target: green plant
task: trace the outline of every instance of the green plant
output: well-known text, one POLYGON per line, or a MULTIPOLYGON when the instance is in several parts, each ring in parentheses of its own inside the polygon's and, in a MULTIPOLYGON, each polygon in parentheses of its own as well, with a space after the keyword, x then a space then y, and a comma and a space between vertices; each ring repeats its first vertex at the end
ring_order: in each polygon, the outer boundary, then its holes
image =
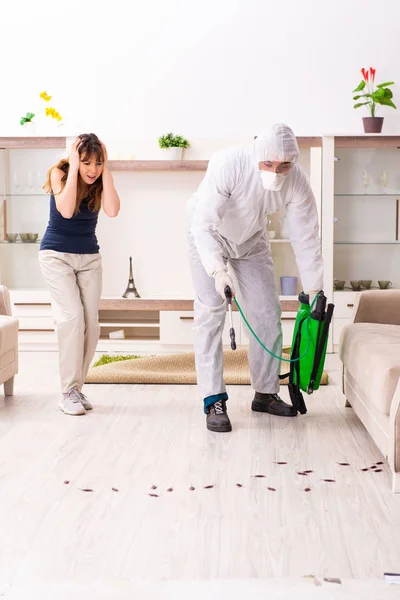
MULTIPOLYGON (((53 108, 49 107, 45 107, 45 109, 38 112, 40 113, 38 114, 45 113, 47 117, 51 117, 56 120, 61 121, 62 119, 61 115, 53 108)), ((37 111, 34 112, 27 112, 25 116, 20 118, 20 125, 22 126, 28 123, 32 123, 36 115, 37 111)), ((52 96, 49 96, 46 91, 40 92, 40 97, 45 103, 49 102, 52 98, 52 96)))
POLYGON ((164 148, 162 149, 173 147, 188 148, 190 145, 189 141, 181 135, 174 135, 173 133, 169 133, 159 137, 158 141, 160 148, 164 148))
POLYGON ((369 71, 364 68, 360 70, 364 78, 353 92, 354 93, 358 94, 353 97, 354 102, 360 99, 365 99, 365 101, 359 102, 354 105, 354 108, 358 108, 362 106, 367 106, 371 117, 375 117, 376 104, 393 107, 395 109, 397 108, 392 100, 394 93, 387 87, 395 84, 392 82, 386 82, 376 85, 375 84, 375 75, 376 69, 370 67, 369 71), (365 93, 359 94, 356 92, 361 92, 365 90, 366 89, 365 93))
POLYGON ((142 358, 141 356, 137 355, 118 355, 110 356, 112 355, 103 354, 93 365, 93 367, 97 367, 100 366, 114 362, 117 362, 126 360, 142 358))
POLYGON ((20 122, 21 125, 24 125, 25 123, 32 122, 32 121, 35 116, 35 114, 31 112, 27 112, 25 117, 21 117, 20 122))

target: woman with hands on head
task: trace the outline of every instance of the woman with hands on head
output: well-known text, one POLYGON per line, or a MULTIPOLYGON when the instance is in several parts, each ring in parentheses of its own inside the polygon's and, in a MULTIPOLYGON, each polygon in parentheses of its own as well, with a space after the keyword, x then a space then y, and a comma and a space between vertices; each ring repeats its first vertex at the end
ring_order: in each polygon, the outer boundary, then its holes
POLYGON ((98 316, 102 282, 102 265, 96 233, 98 217, 101 208, 111 219, 119 214, 120 202, 108 165, 106 147, 94 133, 79 135, 72 145, 68 159, 62 159, 49 170, 47 182, 43 187, 50 195, 50 215, 48 225, 40 245, 39 260, 42 273, 50 292, 59 348, 59 367, 62 392, 58 404, 59 408, 67 415, 82 415, 93 407, 81 390, 97 345, 100 330, 98 316))

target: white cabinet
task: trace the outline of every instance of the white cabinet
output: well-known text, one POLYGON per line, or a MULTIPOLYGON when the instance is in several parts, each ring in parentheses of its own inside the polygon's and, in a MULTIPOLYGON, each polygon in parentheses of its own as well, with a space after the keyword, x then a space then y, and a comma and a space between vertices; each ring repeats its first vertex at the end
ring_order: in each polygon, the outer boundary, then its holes
MULTIPOLYGON (((194 334, 193 330, 194 322, 194 315, 193 311, 160 311, 160 343, 163 345, 193 345, 194 339, 194 334)), ((237 345, 241 345, 241 317, 237 312, 233 312, 233 323, 235 331, 235 336, 237 345)), ((223 334, 223 345, 230 345, 230 323, 229 316, 227 313, 223 334)))
MULTIPOLYGON (((162 286, 167 281, 169 288, 162 287, 162 297, 186 296, 178 287, 178 282, 190 295, 192 288, 187 262, 185 228, 183 217, 186 200, 199 183, 207 166, 207 161, 187 161, 175 172, 174 164, 166 161, 116 161, 110 166, 117 171, 114 178, 122 200, 121 216, 117 219, 100 219, 99 230, 107 291, 102 292, 115 297, 122 294, 126 286, 128 274, 126 267, 130 253, 138 261, 139 267, 134 269, 136 284, 143 297, 162 273, 162 286), (167 241, 174 260, 167 259, 170 271, 160 268, 160 256, 167 241), (146 228, 154 225, 153 213, 165 215, 157 220, 159 228, 157 235, 146 228), (168 223, 174 223, 177 233, 171 237, 166 232, 168 223), (132 222, 136 224, 138 236, 132 233, 132 222), (159 204, 152 203, 156 194, 159 204)), ((0 282, 9 287, 14 299, 14 313, 20 320, 20 331, 23 339, 55 343, 56 339, 49 295, 40 271, 38 260, 39 243, 47 224, 49 211, 49 198, 42 188, 48 169, 66 155, 70 140, 59 138, 0 138, 0 282), (15 243, 10 242, 12 233, 38 233, 36 243, 24 243, 19 236, 15 243)), ((193 313, 186 311, 158 311, 157 314, 132 316, 127 320, 121 311, 115 321, 107 314, 101 315, 101 348, 133 350, 139 342, 153 348, 157 345, 191 345, 193 341, 193 313), (125 339, 116 339, 117 335, 123 335, 125 339)), ((321 219, 322 141, 320 137, 298 137, 300 152, 299 161, 309 178, 316 199, 318 212, 321 219)), ((279 220, 284 216, 284 212, 270 216, 276 225, 276 236, 270 245, 279 282, 280 275, 299 275, 290 243, 280 235, 279 220)), ((238 345, 248 343, 247 331, 238 313, 234 311, 234 322, 238 345)), ((295 317, 286 315, 282 322, 284 346, 290 345, 295 317)), ((230 345, 228 315, 224 331, 224 344, 230 345)), ((302 288, 299 279, 298 292, 302 288)))
POLYGON ((330 301, 334 300, 335 308, 328 351, 337 350, 341 330, 352 318, 357 282, 361 282, 361 289, 367 289, 369 281, 371 289, 380 289, 384 281, 395 288, 400 288, 400 209, 400 182, 398 171, 400 136, 366 135, 362 136, 323 137, 322 230, 322 245, 324 261, 324 289, 330 301), (344 291, 334 291, 334 279, 344 282, 344 291))
POLYGON ((335 318, 342 318, 350 320, 352 318, 357 292, 343 291, 337 291, 333 293, 333 299, 335 306, 334 315, 335 313, 335 318))
POLYGON ((41 273, 38 261, 39 244, 48 223, 49 209, 49 196, 43 189, 49 168, 66 155, 66 138, 0 138, 0 281, 11 290, 45 290, 46 286, 41 273))

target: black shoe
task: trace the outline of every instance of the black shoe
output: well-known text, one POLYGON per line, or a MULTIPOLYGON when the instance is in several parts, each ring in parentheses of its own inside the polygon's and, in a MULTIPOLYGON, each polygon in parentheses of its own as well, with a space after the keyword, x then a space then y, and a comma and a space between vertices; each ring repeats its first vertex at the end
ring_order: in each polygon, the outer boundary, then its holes
POLYGON ((293 417, 297 415, 297 410, 291 405, 287 404, 280 398, 278 394, 267 394, 256 392, 252 403, 251 410, 258 412, 265 412, 273 415, 280 416, 293 417))
POLYGON ((226 400, 221 400, 210 406, 209 407, 209 411, 206 418, 207 422, 207 429, 214 432, 230 432, 232 429, 231 423, 227 413, 226 404, 226 400))

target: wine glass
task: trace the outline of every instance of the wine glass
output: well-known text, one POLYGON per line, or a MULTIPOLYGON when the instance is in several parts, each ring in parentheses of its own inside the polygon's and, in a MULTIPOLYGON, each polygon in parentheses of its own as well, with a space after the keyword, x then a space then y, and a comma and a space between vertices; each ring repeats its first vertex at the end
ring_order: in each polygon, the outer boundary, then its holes
POLYGON ((367 189, 370 183, 370 177, 367 169, 363 169, 361 177, 361 179, 365 189, 365 194, 367 193, 367 189))
POLYGON ((42 175, 40 171, 38 170, 36 173, 36 192, 37 194, 41 194, 43 193, 42 188, 43 181, 42 180, 42 175))
POLYGON ((383 189, 383 192, 386 193, 386 187, 388 186, 389 182, 389 172, 385 170, 384 170, 380 172, 380 182, 383 189))
POLYGON ((28 170, 27 185, 27 186, 29 193, 32 193, 34 189, 33 180, 33 175, 31 170, 28 170))
POLYGON ((20 192, 21 186, 20 186, 18 174, 16 170, 15 170, 13 175, 14 191, 17 196, 20 192))

